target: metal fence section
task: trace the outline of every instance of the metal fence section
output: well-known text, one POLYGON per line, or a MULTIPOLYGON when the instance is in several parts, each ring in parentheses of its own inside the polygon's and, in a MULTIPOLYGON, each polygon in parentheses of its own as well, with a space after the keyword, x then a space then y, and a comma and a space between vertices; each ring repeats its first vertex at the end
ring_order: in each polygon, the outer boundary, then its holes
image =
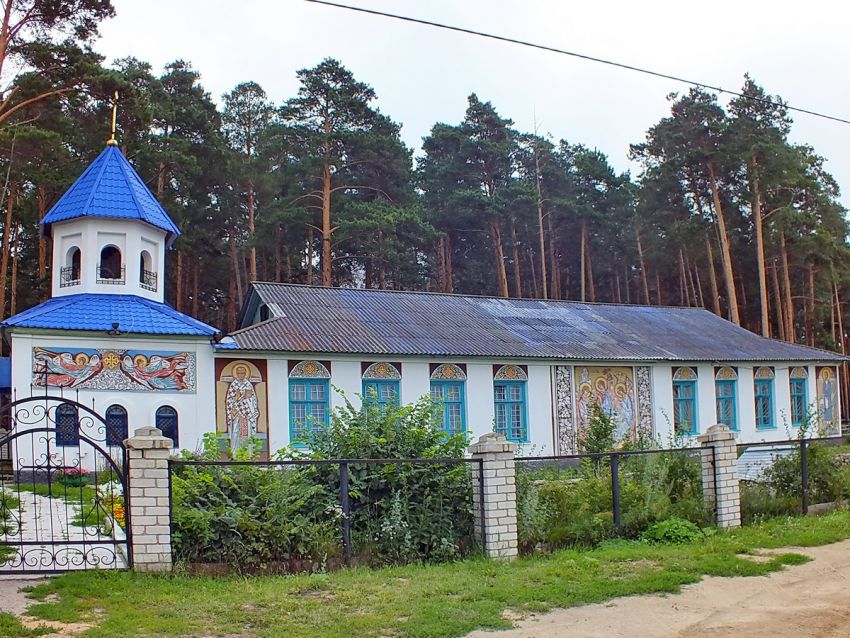
POLYGON ((749 523, 772 516, 793 515, 815 513, 845 505, 850 498, 850 436, 816 437, 741 444, 737 446, 738 456, 737 468, 741 489, 742 522, 749 523))
MULTIPOLYGON (((256 516, 247 526, 258 538, 277 538, 286 533, 299 534, 279 518, 284 515, 302 524, 303 544, 281 545, 273 560, 279 562, 278 571, 307 571, 313 565, 323 569, 340 565, 394 563, 466 555, 483 544, 483 533, 473 533, 473 471, 480 489, 483 463, 477 458, 412 458, 408 459, 361 459, 238 461, 169 460, 170 519, 175 562, 232 562, 233 556, 224 555, 216 561, 214 548, 205 554, 186 544, 198 531, 191 528, 195 517, 204 517, 216 529, 228 531, 233 516, 256 516), (310 534, 315 532, 338 546, 337 561, 332 556, 336 549, 328 546, 312 548, 325 556, 318 556, 308 547, 310 534), (217 503, 219 492, 224 502, 231 500, 229 512, 217 503), (257 490, 258 500, 244 493, 245 487, 257 490), (196 493, 197 485, 210 486, 206 494, 196 493)), ((483 506, 483 498, 476 499, 483 506)))
POLYGON ((705 495, 703 488, 703 461, 712 465, 712 448, 689 447, 663 450, 631 450, 563 456, 516 457, 518 508, 520 512, 520 543, 525 552, 538 545, 551 546, 590 543, 612 537, 635 537, 655 522, 675 515, 701 525, 710 524, 713 519, 713 494, 705 495))

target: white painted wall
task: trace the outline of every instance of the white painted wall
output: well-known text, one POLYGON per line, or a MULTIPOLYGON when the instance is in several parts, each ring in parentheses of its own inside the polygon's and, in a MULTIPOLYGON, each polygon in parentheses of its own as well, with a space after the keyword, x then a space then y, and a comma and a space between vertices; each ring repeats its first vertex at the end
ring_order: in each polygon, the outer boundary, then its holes
POLYGON ((74 294, 86 293, 131 294, 160 302, 164 301, 165 232, 146 223, 136 220, 129 220, 94 218, 80 218, 52 224, 53 245, 52 296, 57 297, 74 294), (121 284, 98 284, 96 275, 102 249, 109 244, 120 248, 125 269, 125 282, 121 284), (79 285, 61 287, 60 282, 61 267, 70 266, 67 262, 68 251, 73 245, 81 249, 81 280, 79 285), (143 250, 151 254, 153 268, 157 275, 157 289, 152 291, 140 286, 140 257, 143 250))

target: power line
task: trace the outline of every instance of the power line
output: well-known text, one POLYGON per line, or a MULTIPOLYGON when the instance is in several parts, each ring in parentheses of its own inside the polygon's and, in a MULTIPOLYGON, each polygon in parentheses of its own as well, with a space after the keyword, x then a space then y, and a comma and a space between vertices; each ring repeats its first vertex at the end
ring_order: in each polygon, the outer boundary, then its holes
POLYGON ((352 6, 324 0, 306 0, 307 2, 409 22, 472 35, 573 57, 690 85, 770 105, 845 124, 850 124, 850 120, 843 118, 799 107, 795 107, 783 102, 754 97, 713 85, 640 67, 549 46, 461 27, 359 7, 352 6))

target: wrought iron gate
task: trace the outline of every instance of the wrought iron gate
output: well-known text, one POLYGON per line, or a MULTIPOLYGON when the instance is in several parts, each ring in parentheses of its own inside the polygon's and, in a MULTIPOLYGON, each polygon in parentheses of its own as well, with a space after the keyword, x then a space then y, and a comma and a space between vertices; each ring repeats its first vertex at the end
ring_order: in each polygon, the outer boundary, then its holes
POLYGON ((35 396, 14 401, 0 411, 0 450, 4 451, 5 465, 0 468, 0 573, 51 573, 99 568, 123 568, 132 566, 126 488, 126 452, 123 447, 121 433, 116 433, 101 415, 81 403, 60 396, 35 396))

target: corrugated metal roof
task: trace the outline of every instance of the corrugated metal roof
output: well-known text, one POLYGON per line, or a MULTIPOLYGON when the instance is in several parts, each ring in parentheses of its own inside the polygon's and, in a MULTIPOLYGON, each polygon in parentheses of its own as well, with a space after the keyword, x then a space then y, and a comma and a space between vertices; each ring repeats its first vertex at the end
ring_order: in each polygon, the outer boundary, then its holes
POLYGON ((254 282, 251 302, 268 304, 274 318, 236 331, 229 348, 258 351, 476 357, 651 361, 840 361, 842 356, 826 351, 760 337, 703 309, 496 298, 428 293, 329 288, 254 282))
POLYGON ((127 160, 117 146, 108 146, 101 153, 56 203, 42 220, 41 225, 47 230, 52 223, 83 217, 134 219, 146 222, 169 233, 169 239, 179 235, 179 230, 127 160))
POLYGON ((80 294, 56 297, 5 320, 0 325, 7 327, 96 331, 110 331, 117 322, 120 332, 139 334, 212 336, 218 332, 215 328, 177 311, 169 305, 132 295, 104 294, 80 294))

